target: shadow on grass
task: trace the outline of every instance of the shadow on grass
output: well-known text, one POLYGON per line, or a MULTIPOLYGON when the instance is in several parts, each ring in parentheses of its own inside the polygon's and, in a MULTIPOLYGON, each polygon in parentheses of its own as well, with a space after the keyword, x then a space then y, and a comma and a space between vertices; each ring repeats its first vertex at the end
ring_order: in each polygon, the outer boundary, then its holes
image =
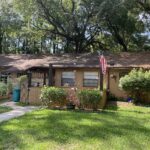
POLYGON ((6 102, 10 102, 11 100, 7 98, 8 99, 2 99, 0 100, 0 104, 2 104, 6 102))
POLYGON ((130 142, 131 138, 133 142, 139 147, 141 147, 140 143, 137 138, 134 137, 135 132, 138 135, 144 134, 145 136, 149 136, 150 132, 150 128, 145 128, 141 122, 133 117, 122 116, 115 112, 103 112, 99 114, 91 113, 80 113, 63 111, 40 110, 33 113, 28 114, 22 117, 18 121, 17 119, 4 123, 0 125, 0 144, 2 149, 21 148, 25 147, 28 142, 30 143, 30 139, 32 136, 31 144, 35 144, 32 142, 39 143, 37 142, 53 141, 59 144, 67 144, 70 140, 74 141, 75 140, 86 142, 92 139, 107 141, 112 140, 112 136, 125 137, 125 135, 130 142), (9 142, 9 145, 6 144, 9 142), (25 138, 28 137, 28 139, 25 138))
MULTIPOLYGON (((131 107, 132 106, 126 107, 122 106, 122 107, 117 106, 117 102, 116 105, 113 105, 110 104, 106 106, 104 111, 108 111, 106 110, 111 111, 118 111, 122 112, 120 111, 125 112, 129 112, 127 113, 131 112, 141 114, 150 114, 150 109, 149 105, 135 105, 131 107)), ((114 104, 114 100, 113 103, 114 104)))
POLYGON ((13 131, 5 129, 1 124, 0 127, 0 150, 6 150, 4 149, 8 150, 6 149, 12 149, 12 150, 17 148, 17 147, 21 149, 21 148, 25 147, 25 145, 23 141, 22 141, 18 135, 18 132, 13 131))
POLYGON ((110 110, 117 111, 119 107, 117 105, 115 106, 107 106, 106 105, 105 110, 110 110))

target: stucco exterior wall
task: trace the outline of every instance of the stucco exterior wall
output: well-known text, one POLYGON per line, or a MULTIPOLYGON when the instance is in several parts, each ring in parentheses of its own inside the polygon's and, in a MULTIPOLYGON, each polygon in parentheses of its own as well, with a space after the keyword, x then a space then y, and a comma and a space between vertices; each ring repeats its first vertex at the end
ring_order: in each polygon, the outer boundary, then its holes
MULTIPOLYGON (((92 69, 86 68, 84 69, 56 69, 55 74, 55 86, 57 87, 61 87, 61 84, 62 72, 67 71, 74 71, 75 73, 75 87, 79 88, 83 88, 83 84, 84 72, 99 72, 99 69, 94 69, 90 68, 92 69)), ((100 81, 99 79, 98 83, 98 87, 99 87, 100 81)))
MULTIPOLYGON (((62 72, 65 71, 74 71, 75 73, 75 86, 73 87, 77 87, 79 89, 83 88, 83 81, 84 73, 85 71, 90 72, 94 71, 99 72, 99 69, 92 69, 86 68, 88 69, 84 68, 86 69, 56 69, 55 72, 54 80, 55 82, 54 86, 58 87, 62 87, 61 84, 62 72)), ((32 87, 30 88, 29 97, 29 103, 32 104, 41 104, 40 97, 41 91, 41 87, 32 87)), ((100 82, 101 81, 98 81, 98 86, 100 82)), ((67 88, 71 88, 69 87, 64 87, 67 88)), ((86 88, 88 88, 87 86, 86 88)))
POLYGON ((31 104, 35 104, 37 105, 40 104, 38 105, 42 104, 41 99, 40 101, 41 88, 39 87, 32 87, 31 89, 30 87, 29 98, 29 103, 31 104))
POLYGON ((109 87, 110 93, 111 93, 117 97, 124 97, 124 99, 127 95, 126 92, 119 88, 120 73, 124 72, 126 72, 124 71, 129 72, 129 70, 124 70, 114 69, 110 69, 109 72, 110 76, 109 77, 109 85, 110 89, 109 87))
MULTIPOLYGON (((117 97, 122 97, 126 98, 127 96, 126 92, 119 88, 119 84, 120 74, 129 72, 131 70, 123 69, 118 69, 112 68, 110 69, 109 70, 109 78, 107 73, 106 77, 105 75, 104 78, 104 88, 108 87, 107 86, 108 81, 109 79, 109 87, 110 93, 111 93, 117 97)), ((63 87, 61 86, 62 72, 67 71, 74 71, 75 73, 75 87, 79 89, 86 88, 91 88, 89 87, 83 87, 84 72, 99 72, 99 69, 89 68, 80 69, 82 68, 74 69, 75 68, 67 69, 69 68, 63 69, 58 69, 60 68, 56 69, 55 68, 54 85, 54 86, 59 87, 63 87)), ((29 102, 33 104, 40 104, 40 94, 41 88, 39 87, 32 87, 30 88, 29 97, 29 102)), ((100 86, 100 78, 98 82, 98 87, 94 87, 96 88, 99 88, 100 86)), ((11 76, 14 78, 17 76, 14 74, 11 76)), ((41 79, 43 82, 42 76, 41 79)), ((67 88, 71 88, 69 87, 64 87, 67 88)), ((35 77, 37 76, 32 76, 35 77)), ((100 77, 100 74, 99 75, 100 77)))
MULTIPOLYGON (((65 68, 67 69, 61 69, 57 68, 59 69, 55 69, 54 84, 54 86, 59 87, 63 87, 61 86, 62 72, 67 71, 74 71, 75 73, 75 86, 73 86, 79 88, 77 89, 86 88, 91 88, 89 87, 83 87, 84 72, 99 72, 99 69, 90 68, 79 69, 81 68, 76 69, 72 68, 72 69, 65 68)), ((123 71, 125 70, 114 69, 110 69, 109 72, 109 77, 108 79, 108 75, 104 76, 104 87, 106 87, 109 79, 109 88, 111 93, 118 97, 126 97, 126 93, 122 90, 120 89, 118 85, 119 85, 119 73, 125 72, 123 71)), ((41 88, 39 87, 32 87, 30 88, 29 101, 34 104, 35 103, 40 103, 40 98, 39 100, 40 95, 41 91, 40 93, 41 88)), ((11 73, 11 77, 13 80, 14 83, 17 76, 14 72, 12 75, 11 73)), ((99 78, 98 85, 98 89, 100 85, 100 80, 99 78)), ((33 74, 32 78, 36 78, 35 74, 33 74)), ((43 81, 43 76, 39 76, 41 77, 41 81, 43 81)), ((100 74, 99 75, 100 77, 100 74)))

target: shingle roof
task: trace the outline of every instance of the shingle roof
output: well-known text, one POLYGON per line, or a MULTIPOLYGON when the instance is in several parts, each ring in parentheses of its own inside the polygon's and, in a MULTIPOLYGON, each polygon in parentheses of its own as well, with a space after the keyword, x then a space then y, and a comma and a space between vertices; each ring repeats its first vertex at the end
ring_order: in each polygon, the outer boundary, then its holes
MULTIPOLYGON (((87 53, 85 54, 76 54, 78 55, 72 54, 52 55, 22 55, 0 55, 0 67, 9 67, 9 71, 21 70, 25 70, 29 69, 33 67, 48 67, 50 63, 56 68, 75 67, 93 67, 98 68, 99 66, 99 57, 97 53, 87 53)), ((137 67, 150 68, 150 52, 146 52, 132 53, 123 52, 119 54, 106 54, 105 56, 107 60, 109 68, 110 67, 122 67, 120 68, 129 67, 137 67)))

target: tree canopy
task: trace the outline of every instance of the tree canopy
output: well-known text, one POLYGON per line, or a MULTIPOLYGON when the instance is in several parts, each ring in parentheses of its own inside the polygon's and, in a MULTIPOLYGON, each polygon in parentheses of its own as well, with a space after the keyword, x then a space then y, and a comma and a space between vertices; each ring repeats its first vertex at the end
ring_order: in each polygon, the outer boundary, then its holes
POLYGON ((0 53, 59 53, 63 52, 68 53, 76 53, 91 52, 99 50, 116 51, 133 51, 150 50, 150 38, 148 34, 150 29, 150 2, 147 0, 132 0, 134 1, 126 0, 28 0, 24 1, 16 0, 8 1, 2 0, 0 10, 0 53))

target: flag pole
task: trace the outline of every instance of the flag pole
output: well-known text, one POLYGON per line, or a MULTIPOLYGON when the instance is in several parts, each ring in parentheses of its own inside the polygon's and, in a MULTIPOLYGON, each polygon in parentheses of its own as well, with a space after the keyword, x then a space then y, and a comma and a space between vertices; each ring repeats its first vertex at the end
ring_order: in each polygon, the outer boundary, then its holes
POLYGON ((103 76, 102 69, 100 69, 100 91, 103 91, 103 78, 104 80, 103 76))
MULTIPOLYGON (((103 78, 102 65, 100 63, 100 91, 103 91, 103 78)), ((99 60, 102 54, 103 56, 103 54, 102 50, 100 53, 99 51, 99 60)))

